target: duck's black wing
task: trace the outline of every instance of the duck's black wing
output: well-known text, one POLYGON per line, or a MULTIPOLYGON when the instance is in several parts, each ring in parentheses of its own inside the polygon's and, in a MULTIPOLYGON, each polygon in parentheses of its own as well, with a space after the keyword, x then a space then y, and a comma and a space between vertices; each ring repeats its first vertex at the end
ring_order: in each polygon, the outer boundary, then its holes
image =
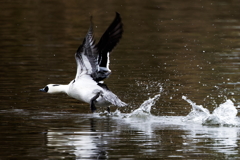
POLYGON ((109 64, 110 62, 109 58, 109 54, 117 44, 121 38, 122 37, 123 29, 123 25, 121 19, 120 14, 116 12, 116 14, 115 18, 108 28, 102 36, 96 47, 99 53, 98 62, 99 66, 99 70, 97 78, 97 81, 100 81, 106 78, 110 75, 111 71, 109 68, 109 64))
POLYGON ((84 39, 83 43, 78 49, 75 55, 76 60, 77 64, 77 72, 76 79, 83 74, 87 74, 92 76, 91 77, 97 82, 101 81, 106 78, 110 75, 111 71, 109 68, 109 54, 119 41, 122 36, 123 30, 120 14, 116 12, 116 16, 114 20, 105 32, 96 46, 93 34, 92 20, 90 27, 86 36, 84 39))

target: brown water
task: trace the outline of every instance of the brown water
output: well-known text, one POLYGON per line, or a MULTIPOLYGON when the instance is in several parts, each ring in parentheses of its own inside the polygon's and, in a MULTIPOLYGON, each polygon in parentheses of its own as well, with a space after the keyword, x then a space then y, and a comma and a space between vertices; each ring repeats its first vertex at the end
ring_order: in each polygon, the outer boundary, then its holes
MULTIPOLYGON (((165 0, 131 1, 91 1, 63 0, 43 1, 37 0, 9 1, 0 1, 0 54, 0 80, 1 84, 0 91, 0 128, 0 159, 150 159, 154 158, 173 159, 239 159, 239 127, 214 127, 185 123, 180 120, 191 111, 191 106, 181 98, 183 94, 193 101, 212 111, 228 99, 232 100, 236 106, 240 105, 240 3, 236 0, 219 0, 169 1, 165 0), (130 105, 125 108, 120 108, 121 114, 126 116, 136 109, 147 99, 159 93, 159 85, 163 87, 160 98, 152 108, 151 112, 154 117, 149 120, 132 121, 119 117, 91 115, 89 105, 63 95, 48 95, 37 91, 48 83, 67 84, 75 77, 76 69, 74 54, 85 35, 90 24, 89 16, 93 15, 95 36, 97 41, 116 15, 115 11, 120 12, 124 25, 124 32, 123 37, 111 55, 111 65, 112 75, 105 82, 111 90, 115 93, 125 102, 130 105)), ((116 110, 113 106, 112 111, 116 110)))

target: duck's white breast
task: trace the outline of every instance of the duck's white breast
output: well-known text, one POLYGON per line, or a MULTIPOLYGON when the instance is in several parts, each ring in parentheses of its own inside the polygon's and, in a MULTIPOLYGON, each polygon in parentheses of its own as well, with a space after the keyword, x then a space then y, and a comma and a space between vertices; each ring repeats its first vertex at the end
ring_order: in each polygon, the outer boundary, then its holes
POLYGON ((83 101, 87 103, 90 103, 91 98, 92 98, 96 95, 96 91, 99 90, 100 91, 104 90, 99 86, 98 87, 97 83, 90 77, 83 76, 85 77, 81 77, 73 83, 69 84, 69 89, 67 94, 71 97, 72 97, 81 101, 83 101))

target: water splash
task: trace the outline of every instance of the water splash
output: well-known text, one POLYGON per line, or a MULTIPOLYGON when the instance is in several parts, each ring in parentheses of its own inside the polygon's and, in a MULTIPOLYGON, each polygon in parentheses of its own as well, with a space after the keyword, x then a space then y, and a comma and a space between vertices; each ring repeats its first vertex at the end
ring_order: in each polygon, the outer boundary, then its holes
MULTIPOLYGON (((140 106, 140 107, 136 109, 130 113, 129 114, 125 114, 121 113, 118 109, 114 112, 109 113, 106 111, 98 113, 97 112, 97 116, 104 117, 109 117, 107 116, 115 117, 119 117, 130 120, 130 121, 134 119, 144 121, 150 118, 151 118, 151 109, 154 104, 155 106, 156 101, 158 100, 161 95, 162 91, 163 93, 163 88, 161 84, 162 83, 152 82, 147 85, 144 82, 144 84, 147 90, 149 87, 153 87, 153 84, 155 84, 154 87, 154 89, 158 89, 157 93, 153 98, 149 98, 149 99, 144 101, 140 106)), ((137 82, 137 85, 139 85, 143 83, 137 82)))
POLYGON ((222 104, 214 110, 212 114, 210 114, 209 110, 205 108, 201 105, 197 105, 186 97, 187 96, 182 96, 182 100, 183 99, 189 103, 192 107, 192 111, 185 117, 181 120, 184 121, 200 122, 204 125, 212 125, 231 126, 235 126, 239 125, 236 120, 237 110, 232 101, 231 100, 227 100, 226 102, 222 104))
POLYGON ((208 117, 209 117, 210 113, 209 110, 208 110, 201 105, 195 105, 197 104, 193 102, 185 96, 182 96, 182 100, 183 99, 189 103, 192 107, 192 110, 187 116, 182 119, 183 121, 187 121, 202 122, 202 120, 208 117))
POLYGON ((154 105, 161 95, 161 93, 163 90, 163 88, 161 84, 159 83, 155 86, 159 87, 158 95, 157 93, 153 98, 149 98, 149 99, 144 101, 139 108, 135 110, 131 113, 129 114, 128 118, 134 118, 146 120, 147 118, 151 117, 151 107, 154 105))
POLYGON ((160 95, 161 94, 158 94, 156 95, 152 98, 150 98, 142 103, 140 107, 128 115, 128 118, 132 118, 145 120, 149 118, 150 116, 151 118, 151 112, 150 114, 151 108, 156 102, 159 99, 160 95))
POLYGON ((108 116, 115 117, 132 118, 145 120, 150 117, 151 117, 151 108, 156 102, 159 99, 160 95, 161 94, 158 94, 153 97, 154 98, 149 98, 149 99, 144 101, 139 108, 136 109, 130 113, 124 116, 118 109, 114 112, 109 113, 109 112, 106 111, 98 113, 97 115, 102 116, 100 117, 106 116, 106 117, 108 116))
POLYGON ((237 112, 238 112, 234 104, 231 100, 227 100, 226 102, 222 104, 212 112, 214 113, 208 117, 205 120, 204 118, 203 124, 206 125, 210 124, 211 125, 222 125, 229 126, 233 125, 236 126, 238 124, 236 118, 237 112))

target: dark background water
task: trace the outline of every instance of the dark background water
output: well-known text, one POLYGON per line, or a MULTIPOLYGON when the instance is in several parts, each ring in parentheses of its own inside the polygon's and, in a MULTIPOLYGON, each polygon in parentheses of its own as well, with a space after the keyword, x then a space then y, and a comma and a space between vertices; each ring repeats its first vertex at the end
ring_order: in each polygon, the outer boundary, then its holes
MULTIPOLYGON (((102 134, 106 132, 110 133, 104 140, 108 142, 118 138, 122 145, 106 148, 108 157, 104 158, 113 159, 118 154, 126 158, 167 157, 178 150, 180 158, 198 158, 192 155, 204 152, 203 156, 218 157, 225 157, 227 155, 213 152, 205 155, 205 150, 209 152, 207 143, 195 143, 202 149, 191 153, 182 151, 184 144, 181 137, 189 134, 182 130, 175 132, 175 127, 168 126, 166 130, 157 128, 153 137, 127 126, 119 129, 119 123, 111 119, 93 118, 90 113, 89 105, 70 98, 65 95, 48 95, 37 91, 48 83, 67 84, 75 77, 76 69, 74 54, 84 37, 90 24, 89 16, 93 15, 95 37, 98 41, 101 36, 113 19, 116 11, 120 13, 124 26, 124 32, 123 37, 118 45, 111 54, 111 65, 112 75, 105 82, 111 90, 127 103, 129 103, 129 107, 120 109, 121 112, 129 113, 140 106, 147 99, 159 93, 159 84, 164 88, 160 98, 152 108, 152 114, 158 116, 186 116, 191 109, 190 105, 180 98, 184 95, 193 101, 204 106, 211 111, 229 98, 233 101, 237 107, 240 103, 240 20, 240 3, 236 0, 220 0, 168 1, 164 0, 136 1, 88 1, 70 0, 66 1, 60 0, 45 1, 35 0, 13 1, 0 1, 0 54, 0 82, 1 136, 0 155, 4 158, 16 158, 23 159, 27 158, 52 159, 63 157, 73 159, 77 157, 73 152, 79 150, 63 143, 64 148, 60 148, 61 152, 57 149, 56 145, 51 145, 51 133, 74 135, 71 131, 85 133, 89 136, 95 128, 102 134), (145 147, 138 149, 127 150, 126 148, 133 148, 146 139, 152 142, 162 139, 161 144, 156 142, 151 148, 163 148, 160 155, 150 152, 145 147), (168 143, 169 135, 175 135, 175 143, 169 145, 162 142, 168 143), (137 138, 129 145, 128 140, 132 141, 133 137, 137 138)), ((92 155, 100 154, 101 150, 96 146, 92 155)), ((98 141, 93 140, 92 144, 99 145, 98 141)), ((239 149, 233 149, 236 155, 239 149)), ((113 146, 120 142, 114 141, 113 146)), ((234 133, 239 134, 238 128, 234 133)), ((237 136, 236 148, 239 141, 237 136)))

